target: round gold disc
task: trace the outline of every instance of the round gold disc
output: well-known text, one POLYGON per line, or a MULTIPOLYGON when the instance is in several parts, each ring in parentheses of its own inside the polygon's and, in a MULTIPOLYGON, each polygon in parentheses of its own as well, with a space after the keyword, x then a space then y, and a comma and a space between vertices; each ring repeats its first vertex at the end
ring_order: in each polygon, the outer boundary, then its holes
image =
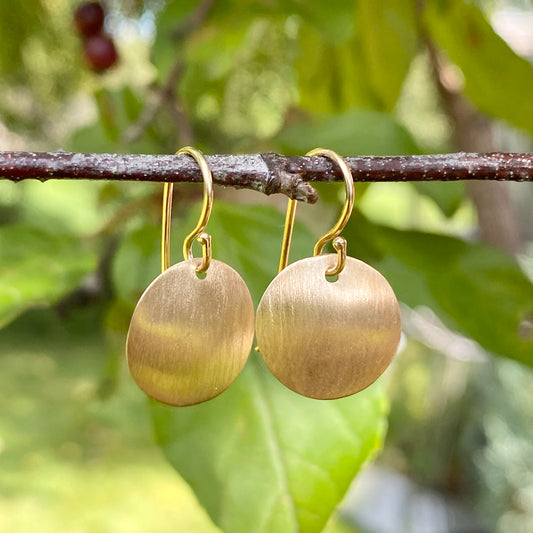
POLYGON ((399 306, 393 291, 386 279, 377 271, 362 261, 347 256, 345 267, 336 281, 329 281, 325 275, 327 269, 336 264, 337 257, 334 253, 300 260, 288 266, 273 280, 263 295, 256 314, 256 333, 259 349, 272 373, 286 386, 296 392, 315 399, 332 399, 344 397, 360 391, 372 384, 389 365, 397 349, 401 332, 401 324, 399 306))
POLYGON ((130 324, 126 346, 128 363, 131 374, 139 386, 150 396, 164 403, 177 406, 193 405, 213 398, 225 390, 236 378, 244 366, 252 345, 254 332, 254 307, 248 288, 238 273, 226 264, 213 259, 203 280, 198 277, 195 270, 202 259, 192 259, 172 266, 157 277, 146 290, 137 304, 130 324))

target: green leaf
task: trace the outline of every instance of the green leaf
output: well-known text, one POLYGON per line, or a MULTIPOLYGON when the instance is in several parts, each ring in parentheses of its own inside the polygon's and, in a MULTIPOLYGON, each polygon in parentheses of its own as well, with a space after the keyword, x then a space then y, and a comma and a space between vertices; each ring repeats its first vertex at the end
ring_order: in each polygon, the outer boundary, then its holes
MULTIPOLYGON (((113 283, 117 297, 124 300, 135 300, 139 298, 144 290, 158 274, 160 270, 161 261, 159 256, 160 248, 161 229, 159 225, 145 224, 142 228, 136 229, 123 238, 114 260, 112 270, 113 283), (136 265, 133 270, 130 265, 136 265)), ((172 248, 171 258, 177 258, 177 239, 173 238, 171 242, 172 248)))
POLYGON ((50 305, 75 288, 87 274, 96 269, 96 258, 94 253, 78 239, 70 236, 48 233, 38 229, 21 225, 9 225, 0 228, 0 327, 3 327, 27 309, 34 307, 50 305))
POLYGON ((134 122, 137 118, 141 109, 140 103, 136 99, 134 93, 128 88, 117 91, 113 91, 106 89, 100 89, 94 93, 95 100, 98 108, 100 122, 109 141, 118 142, 124 131, 130 122, 134 122))
POLYGON ((143 135, 133 143, 125 143, 124 135, 132 125, 136 123, 142 110, 142 104, 138 97, 132 89, 126 87, 118 90, 112 90, 103 88, 93 92, 98 111, 98 118, 94 123, 86 125, 72 133, 67 145, 71 151, 104 153, 115 152, 124 153, 160 153, 162 145, 161 140, 162 135, 156 133, 151 123, 143 131, 143 135))
POLYGON ((190 485, 214 521, 226 533, 316 533, 321 532, 333 510, 342 499, 353 478, 365 460, 374 454, 383 439, 385 406, 378 387, 372 387, 350 398, 332 401, 320 401, 308 399, 289 391, 273 378, 255 353, 236 382, 222 395, 210 402, 185 409, 174 409, 153 403, 153 414, 157 441, 172 464, 190 485))
POLYGON ((282 127, 285 112, 294 99, 294 85, 287 47, 288 41, 284 24, 260 18, 249 24, 244 24, 245 20, 228 26, 214 27, 197 38, 187 49, 188 67, 180 83, 180 94, 188 109, 195 109, 203 127, 203 140, 221 148, 233 139, 268 138, 282 127))
POLYGON ((96 146, 109 146, 110 142, 114 144, 118 142, 122 133, 126 126, 126 118, 125 114, 121 108, 122 100, 120 93, 103 88, 94 91, 94 98, 98 111, 98 116, 99 120, 94 124, 83 128, 74 134, 71 144, 75 146, 81 141, 96 146))
POLYGON ((419 151, 407 130, 397 122, 391 115, 367 109, 352 109, 341 114, 335 115, 327 115, 316 118, 307 123, 298 124, 284 130, 277 138, 280 147, 287 152, 302 154, 318 146, 326 146, 346 156, 352 156, 368 154, 379 155, 397 155, 415 153, 419 151))
POLYGON ((492 116, 506 120, 517 127, 533 133, 533 100, 531 96, 533 89, 533 66, 525 59, 516 55, 508 45, 495 32, 480 10, 472 3, 459 0, 447 0, 436 2, 425 2, 425 23, 432 37, 447 53, 450 59, 461 69, 465 79, 464 92, 480 110, 492 116))
POLYGON ((376 108, 380 106, 379 98, 375 95, 366 71, 367 70, 362 49, 361 36, 357 35, 346 43, 332 43, 324 40, 323 36, 310 24, 302 24, 298 36, 298 43, 295 63, 301 107, 313 113, 338 113, 355 106, 376 108))
POLYGON ((156 27, 157 29, 155 42, 152 46, 152 55, 153 61, 157 68, 159 79, 164 81, 168 76, 173 66, 179 57, 178 54, 183 54, 182 48, 177 41, 175 33, 182 23, 183 24, 192 13, 198 2, 195 0, 175 1, 166 2, 163 8, 159 12, 156 19, 156 27))
POLYGON ((362 47, 366 60, 368 76, 370 77, 374 91, 380 98, 383 104, 383 109, 391 111, 395 105, 412 60, 417 50, 417 36, 414 8, 414 2, 399 2, 395 0, 359 0, 358 24, 362 37, 362 47))
POLYGON ((345 42, 353 36, 355 28, 354 20, 355 10, 353 0, 341 0, 336 2, 334 8, 329 4, 321 0, 308 0, 304 2, 296 0, 286 0, 285 2, 287 11, 297 13, 304 20, 318 30, 320 33, 328 42, 338 44, 345 42))
POLYGON ((81 128, 75 131, 70 138, 67 145, 69 151, 78 152, 86 152, 105 153, 110 151, 110 142, 105 128, 99 119, 95 123, 81 128))
MULTIPOLYGON (((152 49, 153 61, 158 70, 159 78, 164 81, 168 76, 172 68, 181 56, 185 56, 187 68, 199 60, 198 54, 204 52, 204 62, 209 62, 210 69, 217 71, 221 69, 217 62, 219 56, 223 64, 227 66, 227 58, 234 53, 235 39, 239 34, 243 35, 255 17, 272 13, 267 4, 245 2, 241 0, 232 0, 224 2, 214 2, 207 19, 198 28, 194 27, 194 14, 200 3, 196 0, 172 0, 165 3, 164 7, 159 13, 156 20, 157 33, 152 49), (234 15, 239 12, 239 16, 234 15), (218 47, 216 43, 218 38, 218 47)), ((239 61, 233 61, 232 67, 239 61)))
POLYGON ((369 261, 389 280, 398 298, 411 307, 429 306, 450 326, 475 340, 488 350, 533 367, 533 332, 526 326, 533 321, 533 285, 512 258, 495 249, 479 244, 468 243, 457 238, 414 231, 402 231, 373 224, 358 215, 347 227, 344 234, 356 256, 369 261))
POLYGON ((0 69, 4 75, 13 73, 12 71, 20 70, 23 62, 23 50, 28 38, 40 29, 40 19, 45 16, 41 0, 26 0, 22 2, 0 2, 0 20, 2 20, 2 30, 0 33, 0 44, 2 51, 0 55, 0 69))
MULTIPOLYGON (((404 80, 417 48, 417 35, 413 4, 406 2, 361 0, 357 5, 346 6, 339 11, 320 1, 321 26, 310 16, 302 16, 304 22, 300 27, 295 65, 297 71, 301 106, 314 113, 329 112, 341 112, 353 107, 367 107, 387 111, 392 110, 397 100, 404 80), (343 23, 333 21, 335 16, 344 19, 343 23)), ((311 10, 307 2, 300 4, 311 10)))
MULTIPOLYGON (((212 401, 191 408, 175 409, 152 402, 152 409, 157 441, 171 463, 191 487, 216 524, 227 533, 317 533, 322 530, 361 466, 381 445, 385 430, 386 403, 378 384, 350 398, 323 402, 304 398, 283 387, 267 370, 258 353, 252 351, 249 362, 241 375, 227 391, 212 401)), ((217 202, 206 230, 212 234, 214 257, 231 265, 244 277, 256 304, 277 270, 284 219, 283 214, 273 209, 255 206, 232 206, 217 202)), ((297 223, 295 230, 292 258, 312 255, 313 238, 297 223)), ((194 210, 172 235, 172 244, 179 248, 186 232, 193 227, 198 212, 194 210)), ((126 265, 131 257, 131 251, 116 259, 126 265)), ((147 251, 150 247, 146 234, 141 245, 147 251)), ((157 260, 157 236, 152 247, 157 260)), ((158 267, 153 264, 153 278, 158 274, 158 267)), ((120 278, 121 267, 116 272, 120 278)))
POLYGON ((413 184, 419 193, 432 199, 446 217, 453 216, 462 203, 465 195, 465 187, 464 182, 457 181, 455 182, 416 182, 413 184))

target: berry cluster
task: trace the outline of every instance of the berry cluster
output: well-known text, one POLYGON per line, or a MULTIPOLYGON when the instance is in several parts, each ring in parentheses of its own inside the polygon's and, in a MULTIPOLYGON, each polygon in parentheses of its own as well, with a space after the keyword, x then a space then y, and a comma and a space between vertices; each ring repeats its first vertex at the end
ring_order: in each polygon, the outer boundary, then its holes
POLYGON ((118 62, 118 55, 112 38, 105 33, 103 29, 105 14, 104 8, 101 2, 84 2, 78 6, 74 14, 74 23, 77 31, 83 39, 83 46, 85 58, 91 69, 97 72, 102 72, 110 68, 118 62))

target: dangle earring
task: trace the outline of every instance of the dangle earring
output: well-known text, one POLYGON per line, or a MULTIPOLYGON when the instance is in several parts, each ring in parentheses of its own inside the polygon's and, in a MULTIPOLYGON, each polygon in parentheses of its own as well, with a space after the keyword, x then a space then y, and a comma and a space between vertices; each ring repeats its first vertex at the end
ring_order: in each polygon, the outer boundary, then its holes
POLYGON ((226 264, 211 258, 211 236, 203 231, 210 216, 213 200, 212 174, 202 152, 185 146, 176 155, 190 154, 200 166, 204 182, 203 206, 199 222, 185 240, 183 246, 184 261, 169 267, 171 211, 173 183, 164 184, 161 251, 162 272, 143 293, 134 311, 129 328, 126 346, 128 364, 132 376, 142 390, 160 402, 176 406, 194 405, 213 398, 229 387, 244 367, 253 342, 254 330, 254 307, 248 288, 238 273, 226 264), (193 258, 192 246, 196 239, 202 246, 202 258, 193 258))
POLYGON ((365 263, 346 255, 346 240, 339 236, 351 214, 354 202, 354 188, 352 175, 345 161, 333 151, 315 148, 307 156, 321 155, 329 158, 340 166, 345 179, 346 199, 341 216, 335 226, 316 243, 313 257, 300 260, 287 267, 288 256, 297 201, 289 200, 279 269, 279 273, 266 290, 258 306, 256 317, 256 333, 259 349, 269 369, 286 386, 299 394, 317 399, 335 399, 351 395, 371 385, 384 371, 390 363, 397 349, 401 333, 401 324, 399 306, 393 291, 386 279, 377 271, 365 263), (331 240, 337 254, 321 255, 324 245, 331 240), (328 276, 337 278, 328 281, 328 276))

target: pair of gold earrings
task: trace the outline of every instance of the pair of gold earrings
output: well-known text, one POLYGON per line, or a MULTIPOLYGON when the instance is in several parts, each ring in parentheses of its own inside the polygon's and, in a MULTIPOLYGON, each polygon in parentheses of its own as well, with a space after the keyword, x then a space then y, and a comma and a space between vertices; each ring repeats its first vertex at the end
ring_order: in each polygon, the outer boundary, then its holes
POLYGON ((255 321, 252 299, 246 285, 238 273, 226 264, 211 258, 211 237, 204 230, 209 218, 213 201, 212 174, 201 152, 186 146, 176 154, 189 154, 198 162, 204 179, 203 207, 199 222, 183 243, 184 261, 169 267, 170 224, 173 184, 164 185, 162 232, 162 272, 143 293, 135 309, 128 333, 126 351, 130 371, 137 384, 150 396, 164 403, 177 406, 193 405, 213 398, 229 387, 244 367, 252 346, 255 331, 260 351, 268 367, 283 384, 297 393, 316 399, 336 399, 359 392, 374 382, 388 366, 398 346, 401 330, 399 306, 392 289, 384 277, 366 263, 347 256, 345 239, 339 236, 350 217, 354 202, 354 187, 351 172, 343 159, 331 150, 317 149, 306 154, 327 156, 341 167, 346 187, 346 201, 340 218, 335 226, 316 243, 313 256, 287 265, 297 201, 289 200, 278 274, 266 290, 259 304, 255 321), (202 246, 202 258, 193 258, 192 245, 196 239, 202 246), (321 255, 324 245, 331 241, 337 253, 321 255))

